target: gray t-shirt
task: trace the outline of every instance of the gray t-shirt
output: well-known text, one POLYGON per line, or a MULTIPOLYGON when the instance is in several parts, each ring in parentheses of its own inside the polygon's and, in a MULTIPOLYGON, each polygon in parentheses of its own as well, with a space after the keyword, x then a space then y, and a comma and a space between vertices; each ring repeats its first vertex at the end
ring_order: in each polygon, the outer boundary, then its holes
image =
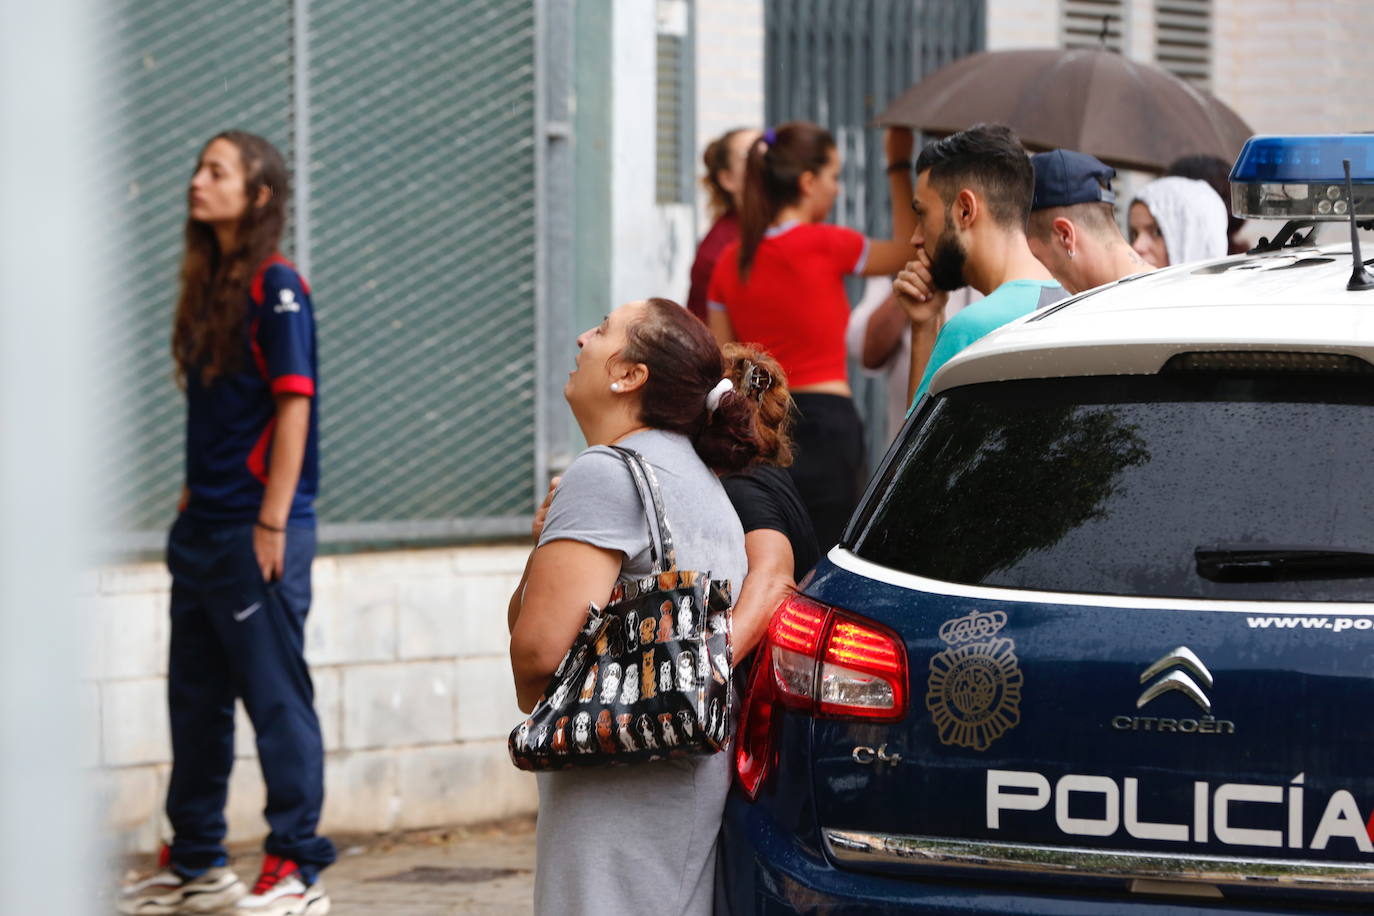
MULTIPOLYGON (((719 479, 700 460, 686 435, 656 430, 634 434, 618 444, 641 453, 655 470, 680 568, 710 572, 714 578, 730 580, 736 597, 747 568, 742 528, 719 479)), ((538 545, 565 538, 624 553, 621 578, 641 577, 652 570, 648 516, 624 460, 614 449, 597 445, 582 452, 565 472, 547 514, 538 545)))
MULTIPOLYGON (((729 751, 705 757, 680 758, 625 766, 538 773, 540 803, 536 843, 535 911, 540 914, 642 915, 646 913, 709 916, 712 909, 716 838, 731 777, 729 751)), ((736 596, 747 569, 742 527, 717 477, 702 463, 686 436, 654 430, 635 434, 620 443, 644 455, 658 479, 680 569, 701 571, 731 582, 736 596)), ((566 471, 551 503, 539 544, 568 538, 623 553, 622 578, 642 576, 651 570, 649 520, 624 460, 610 448, 593 447, 580 454, 566 471)))

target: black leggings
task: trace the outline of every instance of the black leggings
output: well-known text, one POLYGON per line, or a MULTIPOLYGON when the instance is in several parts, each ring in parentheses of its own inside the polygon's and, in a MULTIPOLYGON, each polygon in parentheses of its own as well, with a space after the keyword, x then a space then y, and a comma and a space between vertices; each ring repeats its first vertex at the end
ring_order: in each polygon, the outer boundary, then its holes
POLYGON ((794 439, 794 461, 789 471, 812 522, 822 555, 838 542, 851 514, 856 507, 866 480, 866 456, 862 423, 851 397, 819 393, 794 393, 795 412, 794 439))

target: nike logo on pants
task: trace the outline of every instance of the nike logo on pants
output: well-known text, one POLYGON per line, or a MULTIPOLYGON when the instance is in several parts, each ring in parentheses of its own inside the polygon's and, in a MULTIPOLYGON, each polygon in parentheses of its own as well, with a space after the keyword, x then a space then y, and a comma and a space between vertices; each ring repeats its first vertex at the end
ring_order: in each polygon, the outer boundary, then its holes
POLYGON ((258 601, 240 611, 232 613, 236 622, 243 622, 260 608, 262 602, 258 601))

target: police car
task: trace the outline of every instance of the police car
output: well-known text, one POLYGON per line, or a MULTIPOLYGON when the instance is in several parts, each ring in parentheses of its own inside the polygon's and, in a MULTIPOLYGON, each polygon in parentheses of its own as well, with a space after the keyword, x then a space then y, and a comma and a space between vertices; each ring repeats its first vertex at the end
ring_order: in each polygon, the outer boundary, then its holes
POLYGON ((886 911, 981 914, 1277 913, 1311 908, 1374 912, 1374 306, 1353 227, 1339 221, 1325 230, 1345 242, 1315 245, 1315 223, 1374 215, 1374 137, 1253 138, 1231 174, 1237 215, 1296 221, 1255 253, 1144 274, 1071 298, 993 333, 946 364, 889 452, 840 544, 776 613, 743 710, 717 884, 719 911, 737 913, 886 911))

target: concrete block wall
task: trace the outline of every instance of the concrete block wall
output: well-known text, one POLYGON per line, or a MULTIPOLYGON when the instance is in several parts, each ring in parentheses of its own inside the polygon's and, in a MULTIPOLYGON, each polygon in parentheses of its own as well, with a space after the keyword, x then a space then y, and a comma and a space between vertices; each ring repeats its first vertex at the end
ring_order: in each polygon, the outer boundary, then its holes
MULTIPOLYGON (((519 718, 507 658, 506 603, 523 567, 528 548, 489 546, 322 557, 313 569, 314 598, 306 636, 327 758, 323 832, 368 832, 476 822, 531 812, 537 807, 533 778, 510 765, 504 739, 519 718)), ((170 767, 166 701, 169 577, 160 563, 106 568, 88 580, 86 602, 92 635, 86 673, 86 764, 95 771, 106 820, 120 849, 151 851, 166 834, 162 808, 170 767)), ((266 833, 261 813, 265 798, 250 724, 240 705, 237 718, 236 755, 227 813, 230 840, 252 840, 266 833)))

